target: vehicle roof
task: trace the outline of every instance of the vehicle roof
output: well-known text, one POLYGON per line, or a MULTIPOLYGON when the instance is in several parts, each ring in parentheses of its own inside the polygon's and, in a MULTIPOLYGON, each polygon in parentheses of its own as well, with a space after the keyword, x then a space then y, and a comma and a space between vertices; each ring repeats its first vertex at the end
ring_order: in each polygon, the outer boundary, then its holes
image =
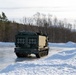
POLYGON ((47 36, 44 34, 38 33, 38 32, 26 31, 19 31, 17 35, 38 35, 47 36))
POLYGON ((24 31, 20 31, 19 30, 18 35, 36 35, 36 33, 34 32, 24 31))

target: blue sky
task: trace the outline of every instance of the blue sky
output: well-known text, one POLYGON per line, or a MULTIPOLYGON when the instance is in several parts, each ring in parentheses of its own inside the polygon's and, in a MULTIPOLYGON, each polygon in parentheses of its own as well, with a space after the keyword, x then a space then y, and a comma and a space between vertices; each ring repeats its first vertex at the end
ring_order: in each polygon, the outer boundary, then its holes
POLYGON ((26 17, 31 17, 37 12, 43 13, 47 15, 50 14, 55 16, 61 19, 65 18, 70 19, 76 19, 76 0, 0 0, 0 14, 2 12, 6 12, 4 13, 8 16, 7 17, 12 19, 26 17))

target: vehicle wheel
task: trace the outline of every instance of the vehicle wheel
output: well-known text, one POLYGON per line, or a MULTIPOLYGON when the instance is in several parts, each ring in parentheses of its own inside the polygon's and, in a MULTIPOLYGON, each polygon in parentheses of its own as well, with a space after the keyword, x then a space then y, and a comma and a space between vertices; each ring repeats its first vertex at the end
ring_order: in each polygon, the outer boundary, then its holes
POLYGON ((47 49, 47 56, 49 52, 48 51, 47 49))
POLYGON ((22 57, 22 55, 18 53, 16 53, 16 55, 18 58, 22 57))
POLYGON ((39 58, 40 58, 40 54, 36 54, 36 57, 39 58))
POLYGON ((18 58, 27 57, 29 55, 25 54, 16 53, 16 54, 18 58))

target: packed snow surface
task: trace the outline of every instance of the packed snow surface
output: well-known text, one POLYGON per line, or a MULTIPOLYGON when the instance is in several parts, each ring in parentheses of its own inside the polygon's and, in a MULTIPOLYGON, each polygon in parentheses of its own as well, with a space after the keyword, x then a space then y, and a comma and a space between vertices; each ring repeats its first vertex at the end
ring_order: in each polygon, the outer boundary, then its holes
MULTIPOLYGON (((76 43, 72 42, 68 42, 66 43, 49 43, 49 55, 47 56, 42 57, 38 59, 38 58, 27 61, 29 60, 27 60, 20 62, 12 63, 9 65, 4 69, 0 71, 0 75, 76 75, 76 43)), ((12 44, 10 45, 14 47, 14 45, 12 44)))
POLYGON ((10 42, 11 43, 4 42, 0 42, 0 47, 14 47, 16 45, 14 43, 10 42))

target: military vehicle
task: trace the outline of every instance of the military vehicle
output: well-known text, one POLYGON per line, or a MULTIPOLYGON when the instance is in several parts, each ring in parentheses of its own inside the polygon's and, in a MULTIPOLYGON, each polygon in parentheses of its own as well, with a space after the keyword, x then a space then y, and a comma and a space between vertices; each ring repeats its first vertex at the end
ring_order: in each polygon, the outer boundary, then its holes
POLYGON ((38 33, 25 31, 20 31, 20 33, 19 31, 15 37, 15 46, 16 46, 14 51, 18 58, 19 57, 25 57, 31 54, 35 54, 37 58, 39 58, 43 56, 48 55, 49 50, 48 45, 48 37, 46 35, 38 33))

